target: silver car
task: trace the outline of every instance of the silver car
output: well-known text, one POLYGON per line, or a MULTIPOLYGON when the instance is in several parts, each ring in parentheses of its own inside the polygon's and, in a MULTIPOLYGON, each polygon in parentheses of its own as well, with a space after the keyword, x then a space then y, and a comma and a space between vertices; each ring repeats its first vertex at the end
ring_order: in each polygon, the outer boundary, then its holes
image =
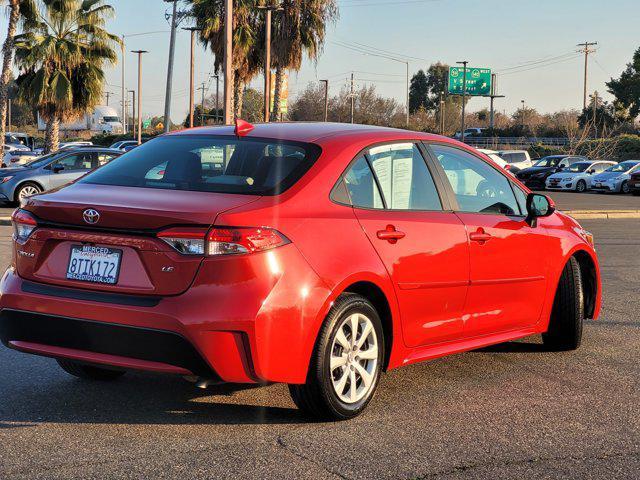
POLYGON ((595 191, 619 193, 630 193, 628 182, 631 174, 640 170, 640 160, 628 160, 617 164, 609 168, 602 173, 594 176, 591 183, 590 189, 595 191))
POLYGON ((90 171, 102 165, 123 154, 121 151, 103 148, 83 148, 85 149, 58 152, 41 157, 20 167, 0 169, 0 201, 11 202, 17 202, 29 196, 59 187, 76 180, 90 171))

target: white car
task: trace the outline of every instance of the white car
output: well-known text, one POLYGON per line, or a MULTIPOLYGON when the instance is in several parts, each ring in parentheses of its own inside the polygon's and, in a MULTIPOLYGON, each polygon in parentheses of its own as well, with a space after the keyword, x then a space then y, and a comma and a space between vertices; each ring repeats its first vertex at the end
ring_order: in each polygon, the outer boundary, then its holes
POLYGON ((486 149, 476 149, 481 153, 487 156, 495 163, 502 168, 510 172, 511 166, 494 151, 486 149))
POLYGON ((502 150, 496 152, 499 156, 505 160, 511 167, 513 169, 517 171, 532 167, 533 165, 529 152, 526 150, 502 150))
POLYGON ((30 151, 23 151, 17 150, 15 151, 6 152, 3 157, 1 165, 2 168, 9 168, 23 165, 40 156, 34 152, 30 151))
POLYGON ((583 161, 571 164, 560 172, 553 174, 546 179, 546 189, 551 190, 567 190, 582 193, 590 189, 593 176, 601 173, 616 164, 616 162, 608 161, 594 161, 583 161))
MULTIPOLYGON (((465 138, 472 137, 481 137, 485 135, 486 128, 468 128, 464 130, 464 132, 465 138)), ((453 135, 455 139, 460 139, 463 137, 462 136, 461 132, 457 132, 453 135)))

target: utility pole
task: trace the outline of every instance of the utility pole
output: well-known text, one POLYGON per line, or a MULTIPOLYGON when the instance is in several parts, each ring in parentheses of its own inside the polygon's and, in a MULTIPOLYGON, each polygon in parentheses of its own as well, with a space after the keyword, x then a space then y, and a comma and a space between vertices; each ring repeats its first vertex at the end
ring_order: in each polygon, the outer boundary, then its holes
POLYGON ((409 127, 410 121, 410 90, 409 67, 409 63, 407 60, 406 65, 406 119, 406 126, 409 127))
POLYGON ((521 100, 522 107, 521 108, 521 124, 523 132, 524 134, 525 124, 525 100, 521 100))
POLYGON ((444 137, 445 129, 445 92, 441 90, 440 95, 440 127, 441 135, 443 135, 444 137))
POLYGON ((224 47, 224 123, 228 125, 232 123, 233 111, 232 113, 233 68, 232 32, 233 20, 233 0, 225 0, 225 17, 224 30, 225 34, 224 47))
POLYGON ((455 63, 462 64, 464 68, 463 71, 463 97, 462 108, 461 131, 461 140, 464 144, 465 138, 465 120, 466 94, 467 88, 466 90, 467 85, 466 84, 467 66, 469 62, 465 60, 466 61, 461 61, 455 63))
POLYGON ((7 103, 8 101, 7 116, 8 126, 7 130, 10 132, 12 128, 12 102, 11 98, 8 98, 7 103))
POLYGON ((219 119, 219 82, 220 78, 217 74, 212 77, 216 79, 216 90, 215 109, 215 123, 218 123, 219 119))
POLYGON ((323 121, 326 122, 328 121, 328 101, 329 85, 329 81, 328 79, 326 80, 320 80, 321 83, 324 83, 325 87, 324 92, 324 112, 323 121))
POLYGON ((121 74, 121 82, 122 104, 123 128, 123 134, 128 134, 127 110, 126 106, 127 100, 125 73, 126 60, 125 49, 125 38, 124 34, 121 38, 121 61, 122 65, 121 74))
POLYGON ((588 73, 588 57, 590 54, 595 52, 595 49, 591 49, 590 47, 598 45, 598 42, 584 42, 584 43, 576 45, 583 48, 579 52, 584 53, 585 57, 584 68, 584 88, 583 105, 583 109, 587 109, 587 95, 588 73))
POLYGON ((132 112, 133 132, 133 138, 137 137, 136 136, 136 94, 135 90, 128 90, 130 91, 128 92, 132 94, 132 112))
POLYGON ((114 94, 111 92, 104 92, 104 94, 106 97, 106 106, 109 106, 110 102, 110 96, 114 94))
POLYGON ((137 132, 137 137, 138 145, 142 144, 142 107, 141 103, 142 97, 142 55, 149 52, 142 50, 131 51, 138 55, 138 93, 137 132))
POLYGON ((598 93, 596 90, 593 95, 593 104, 592 108, 593 110, 592 115, 592 119, 594 127, 595 137, 597 140, 598 136, 597 116, 598 98, 598 93))
POLYGON ((493 131, 495 127, 495 99, 500 98, 505 98, 505 95, 496 95, 497 85, 497 74, 492 74, 491 88, 490 103, 490 130, 493 131))
POLYGON ((354 73, 352 72, 351 74, 350 91, 351 106, 350 115, 350 123, 354 124, 355 108, 355 103, 354 82, 354 73))
POLYGON ((205 126, 205 110, 204 112, 205 104, 205 98, 206 84, 203 82, 201 86, 197 90, 201 90, 202 94, 201 107, 201 126, 205 126))
POLYGON ((177 14, 177 0, 165 0, 165 2, 173 3, 171 19, 171 27, 170 42, 168 66, 165 97, 164 120, 164 133, 168 133, 170 130, 171 96, 172 98, 172 85, 174 61, 175 48, 176 32, 178 23, 177 14))
POLYGON ((190 101, 189 118, 189 122, 190 128, 194 128, 194 84, 195 78, 194 61, 195 39, 195 33, 202 30, 202 29, 195 27, 188 27, 182 29, 190 32, 191 36, 190 41, 190 101))

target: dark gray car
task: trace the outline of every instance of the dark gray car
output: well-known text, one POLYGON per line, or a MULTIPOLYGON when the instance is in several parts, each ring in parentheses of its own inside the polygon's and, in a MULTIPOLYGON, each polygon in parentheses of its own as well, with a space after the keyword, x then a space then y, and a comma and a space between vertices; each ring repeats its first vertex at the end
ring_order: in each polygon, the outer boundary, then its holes
POLYGON ((0 169, 0 201, 17 202, 26 197, 62 186, 75 180, 96 168, 123 154, 122 151, 98 147, 75 150, 58 152, 41 157, 20 167, 0 169))

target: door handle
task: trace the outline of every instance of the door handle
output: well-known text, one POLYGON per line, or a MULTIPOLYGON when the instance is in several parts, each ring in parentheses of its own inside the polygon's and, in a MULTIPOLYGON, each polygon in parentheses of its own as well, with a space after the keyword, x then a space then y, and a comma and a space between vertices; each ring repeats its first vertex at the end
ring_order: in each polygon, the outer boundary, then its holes
POLYGON ((484 229, 480 228, 475 232, 471 233, 469 236, 470 240, 478 243, 483 244, 487 242, 492 239, 492 235, 485 232, 484 229))
POLYGON ((407 235, 403 232, 397 231, 394 225, 388 225, 385 230, 378 231, 377 236, 379 239, 388 241, 391 243, 396 243, 398 240, 402 239, 407 235))

